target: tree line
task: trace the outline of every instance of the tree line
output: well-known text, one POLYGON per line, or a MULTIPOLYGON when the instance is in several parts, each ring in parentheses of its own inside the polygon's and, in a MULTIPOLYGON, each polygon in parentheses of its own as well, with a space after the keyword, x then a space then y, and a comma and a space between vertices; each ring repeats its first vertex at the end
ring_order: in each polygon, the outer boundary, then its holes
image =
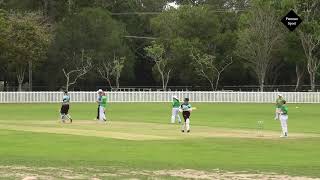
POLYGON ((98 86, 107 86, 111 89, 116 90, 123 86, 150 86, 161 85, 163 90, 167 90, 169 86, 206 86, 208 90, 220 90, 223 85, 259 85, 259 90, 264 91, 266 85, 290 85, 295 84, 295 91, 301 90, 301 85, 309 84, 311 90, 315 91, 319 76, 320 54, 320 0, 132 0, 58 0, 54 1, 46 0, 1 0, 0 5, 0 79, 3 83, 3 90, 32 90, 34 84, 44 86, 45 90, 72 89, 93 90, 98 86), (304 22, 293 32, 289 31, 280 21, 290 10, 294 10, 304 22))

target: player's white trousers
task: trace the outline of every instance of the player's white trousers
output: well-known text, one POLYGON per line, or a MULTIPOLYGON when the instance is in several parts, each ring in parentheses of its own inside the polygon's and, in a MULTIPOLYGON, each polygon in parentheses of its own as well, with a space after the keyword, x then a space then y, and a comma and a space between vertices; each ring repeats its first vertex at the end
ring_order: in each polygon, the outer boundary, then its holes
POLYGON ((188 120, 187 118, 185 122, 182 126, 182 130, 186 130, 189 131, 190 129, 190 120, 188 117, 188 120))
POLYGON ((282 131, 283 134, 287 134, 288 132, 288 124, 287 126, 288 119, 288 115, 286 115, 282 114, 281 116, 280 114, 280 119, 282 131))
POLYGON ((101 106, 99 106, 99 120, 102 121, 106 120, 105 112, 105 108, 101 106))
POLYGON ((181 122, 181 119, 179 115, 179 108, 172 108, 172 110, 171 123, 175 123, 176 119, 177 117, 178 119, 178 121, 181 122))
POLYGON ((280 120, 281 113, 281 109, 280 108, 276 108, 275 115, 275 120, 280 120))
POLYGON ((190 129, 190 119, 186 119, 186 128, 188 132, 190 129))

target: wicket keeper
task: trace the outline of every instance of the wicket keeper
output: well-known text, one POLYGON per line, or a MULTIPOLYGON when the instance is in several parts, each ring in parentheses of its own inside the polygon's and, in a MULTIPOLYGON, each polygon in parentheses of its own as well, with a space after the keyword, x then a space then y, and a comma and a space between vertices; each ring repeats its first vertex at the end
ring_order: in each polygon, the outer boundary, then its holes
POLYGON ((69 111, 70 105, 69 107, 70 99, 70 98, 67 91, 64 91, 64 94, 62 104, 60 111, 61 119, 62 123, 65 123, 67 118, 70 122, 71 123, 72 123, 72 119, 70 115, 69 116, 69 111))
POLYGON ((179 112, 180 104, 179 100, 177 96, 173 96, 172 108, 172 112, 171 123, 175 123, 176 119, 177 118, 178 118, 178 122, 181 123, 181 119, 179 115, 179 112))
POLYGON ((280 120, 281 110, 281 108, 285 101, 282 95, 280 94, 278 94, 278 97, 276 101, 276 105, 275 118, 273 119, 277 120, 280 120))
POLYGON ((183 116, 184 120, 184 124, 182 126, 182 130, 180 131, 184 132, 187 131, 189 134, 190 130, 190 117, 192 110, 191 104, 189 102, 189 98, 185 98, 183 104, 182 103, 180 107, 180 111, 182 111, 183 116))

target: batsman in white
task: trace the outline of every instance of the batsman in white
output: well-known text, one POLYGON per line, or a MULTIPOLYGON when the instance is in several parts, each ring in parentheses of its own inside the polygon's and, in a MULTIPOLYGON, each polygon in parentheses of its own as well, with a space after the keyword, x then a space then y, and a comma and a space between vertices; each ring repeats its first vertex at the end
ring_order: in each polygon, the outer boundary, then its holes
POLYGON ((99 120, 100 118, 99 119, 100 115, 99 117, 100 112, 100 108, 102 95, 103 91, 104 90, 100 89, 97 91, 98 96, 97 94, 97 101, 96 101, 98 105, 97 111, 97 115, 96 120, 99 120))
POLYGON ((180 109, 181 112, 182 110, 183 117, 185 122, 184 123, 182 126, 182 130, 180 131, 185 132, 186 130, 189 134, 190 130, 190 117, 192 110, 191 104, 189 102, 189 98, 185 98, 183 104, 181 104, 180 109))
POLYGON ((172 109, 171 123, 175 123, 177 118, 178 120, 178 122, 181 123, 181 119, 179 115, 179 112, 180 104, 179 100, 177 96, 173 96, 172 109))
POLYGON ((67 119, 71 122, 69 123, 72 123, 72 119, 70 115, 69 114, 69 108, 70 98, 67 91, 64 91, 64 94, 62 104, 60 111, 61 119, 62 123, 65 123, 67 119))

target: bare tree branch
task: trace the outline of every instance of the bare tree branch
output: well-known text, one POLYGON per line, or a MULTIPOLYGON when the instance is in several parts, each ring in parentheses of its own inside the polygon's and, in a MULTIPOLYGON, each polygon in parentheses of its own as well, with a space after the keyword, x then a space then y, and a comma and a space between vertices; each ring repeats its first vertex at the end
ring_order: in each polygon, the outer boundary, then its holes
POLYGON ((215 67, 216 71, 217 71, 217 75, 215 87, 215 90, 217 90, 219 81, 220 79, 221 74, 223 73, 226 68, 230 66, 233 62, 233 58, 232 57, 228 58, 227 56, 227 61, 224 61, 224 63, 221 67, 220 65, 220 68, 215 67))
POLYGON ((17 76, 18 84, 18 91, 22 91, 22 84, 24 80, 25 70, 26 72, 26 67, 24 65, 20 65, 15 69, 17 69, 16 76, 17 76))
POLYGON ((168 83, 170 78, 170 74, 172 70, 172 66, 169 66, 169 60, 166 56, 167 54, 163 45, 159 45, 155 43, 153 45, 145 48, 145 50, 147 53, 147 54, 155 64, 156 69, 160 76, 162 83, 162 88, 164 92, 167 88, 168 83))
POLYGON ((124 64, 126 60, 126 57, 118 57, 114 52, 113 60, 111 60, 107 58, 102 62, 100 64, 97 68, 97 70, 103 79, 107 80, 108 83, 111 89, 113 89, 112 84, 111 82, 114 80, 116 84, 116 90, 118 90, 120 86, 120 79, 122 71, 124 67, 124 64))
POLYGON ((103 79, 107 80, 108 83, 111 89, 112 89, 111 77, 112 71, 112 63, 109 61, 103 61, 97 68, 97 70, 103 79))
MULTIPOLYGON (((85 51, 83 48, 81 51, 80 62, 75 62, 75 69, 74 69, 67 71, 64 67, 62 70, 66 78, 66 83, 65 87, 68 92, 70 86, 76 84, 77 80, 82 77, 90 71, 92 67, 91 58, 85 55, 85 51)), ((75 51, 72 56, 73 60, 74 60, 78 59, 76 57, 75 51)))
POLYGON ((193 49, 190 55, 194 61, 195 69, 198 75, 206 79, 210 84, 212 90, 217 90, 220 78, 221 75, 223 71, 233 63, 232 57, 228 58, 228 57, 220 64, 216 61, 216 57, 212 55, 206 54, 205 53, 201 55, 200 53, 193 49))

